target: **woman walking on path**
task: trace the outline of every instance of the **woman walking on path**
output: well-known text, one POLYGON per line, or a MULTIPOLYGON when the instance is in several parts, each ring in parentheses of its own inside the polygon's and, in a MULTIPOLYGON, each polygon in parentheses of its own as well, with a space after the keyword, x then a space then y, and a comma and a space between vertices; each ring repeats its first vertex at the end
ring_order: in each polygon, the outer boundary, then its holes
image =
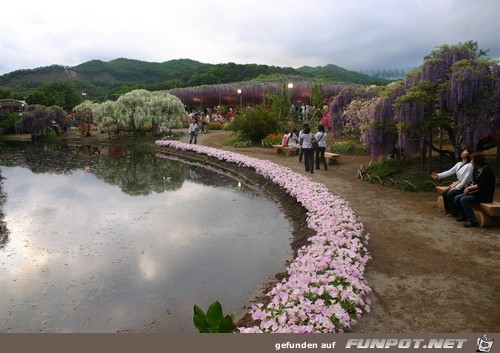
POLYGON ((310 124, 304 122, 303 127, 299 132, 298 136, 299 140, 299 146, 300 144, 299 151, 299 162, 302 162, 304 153, 302 148, 302 144, 300 139, 303 133, 304 133, 304 129, 310 124))
POLYGON ((315 137, 318 142, 318 146, 316 149, 315 155, 316 163, 316 169, 320 169, 320 161, 322 161, 324 165, 324 169, 327 170, 327 163, 325 158, 326 144, 326 137, 325 126, 321 124, 318 127, 318 131, 315 136, 315 137))
POLYGON ((314 153, 313 142, 315 139, 315 135, 311 131, 310 127, 306 126, 304 129, 302 134, 300 138, 300 144, 303 152, 305 171, 307 172, 314 173, 314 153))

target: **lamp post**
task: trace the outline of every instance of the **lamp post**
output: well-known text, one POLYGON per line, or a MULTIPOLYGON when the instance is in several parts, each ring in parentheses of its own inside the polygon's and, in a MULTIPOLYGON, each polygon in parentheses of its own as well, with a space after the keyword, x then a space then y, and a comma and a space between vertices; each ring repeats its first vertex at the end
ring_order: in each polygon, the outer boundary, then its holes
POLYGON ((238 89, 237 92, 239 94, 240 98, 240 110, 242 110, 242 90, 240 89, 238 89))
POLYGON ((292 119, 295 113, 296 112, 292 109, 293 103, 293 85, 294 87, 293 83, 289 82, 287 86, 290 92, 290 101, 288 102, 289 106, 289 118, 292 119))

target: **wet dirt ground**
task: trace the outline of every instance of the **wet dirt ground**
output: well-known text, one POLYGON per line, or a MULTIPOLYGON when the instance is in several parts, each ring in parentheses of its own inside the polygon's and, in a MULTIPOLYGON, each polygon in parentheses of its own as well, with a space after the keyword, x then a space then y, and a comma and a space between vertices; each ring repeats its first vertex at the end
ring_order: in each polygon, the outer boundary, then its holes
MULTIPOLYGON (((500 332, 500 284, 500 231, 499 227, 483 228, 463 228, 461 223, 443 215, 436 205, 437 193, 406 193, 381 185, 368 183, 356 177, 359 166, 369 163, 370 157, 342 155, 337 165, 330 166, 327 171, 317 169, 313 175, 307 174, 312 180, 323 183, 335 194, 347 200, 364 225, 366 232, 370 234, 369 250, 372 257, 365 275, 373 291, 370 295, 372 311, 363 315, 351 332, 367 333, 452 332, 500 332)), ((306 173, 296 156, 275 155, 272 148, 257 147, 235 148, 227 144, 229 132, 213 131, 209 134, 199 134, 198 143, 272 161, 290 168, 299 173, 306 173)), ((180 141, 189 141, 186 133, 180 141)))

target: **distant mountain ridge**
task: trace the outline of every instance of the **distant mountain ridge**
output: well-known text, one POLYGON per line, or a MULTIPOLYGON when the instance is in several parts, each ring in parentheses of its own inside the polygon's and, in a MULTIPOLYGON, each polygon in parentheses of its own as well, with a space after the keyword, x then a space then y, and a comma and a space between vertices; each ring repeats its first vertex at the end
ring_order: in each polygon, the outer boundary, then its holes
POLYGON ((39 85, 52 82, 65 81, 71 82, 78 91, 85 92, 91 97, 102 100, 107 99, 110 94, 122 93, 137 88, 156 90, 227 83, 251 80, 259 77, 288 76, 297 75, 312 78, 324 79, 356 84, 384 84, 388 81, 344 69, 338 66, 330 64, 323 67, 310 67, 306 66, 296 69, 289 67, 281 67, 264 65, 227 63, 223 64, 207 64, 189 59, 179 59, 158 63, 123 58, 119 58, 106 62, 99 60, 92 60, 72 67, 60 65, 54 65, 31 69, 17 70, 0 76, 0 85, 25 94, 39 85))

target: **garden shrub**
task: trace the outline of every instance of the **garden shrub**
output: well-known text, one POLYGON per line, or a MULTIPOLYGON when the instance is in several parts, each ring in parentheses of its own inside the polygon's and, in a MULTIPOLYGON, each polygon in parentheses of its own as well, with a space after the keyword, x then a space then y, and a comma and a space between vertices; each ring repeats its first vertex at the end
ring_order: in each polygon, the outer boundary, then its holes
POLYGON ((15 130, 14 126, 15 122, 19 121, 20 119, 19 115, 16 113, 17 114, 12 114, 6 118, 4 119, 0 119, 0 134, 15 134, 15 130))
POLYGON ((230 129, 240 134, 243 139, 247 139, 253 142, 259 142, 270 133, 276 133, 279 129, 279 122, 277 117, 269 110, 265 106, 259 105, 252 109, 246 110, 236 116, 231 124, 230 129))

